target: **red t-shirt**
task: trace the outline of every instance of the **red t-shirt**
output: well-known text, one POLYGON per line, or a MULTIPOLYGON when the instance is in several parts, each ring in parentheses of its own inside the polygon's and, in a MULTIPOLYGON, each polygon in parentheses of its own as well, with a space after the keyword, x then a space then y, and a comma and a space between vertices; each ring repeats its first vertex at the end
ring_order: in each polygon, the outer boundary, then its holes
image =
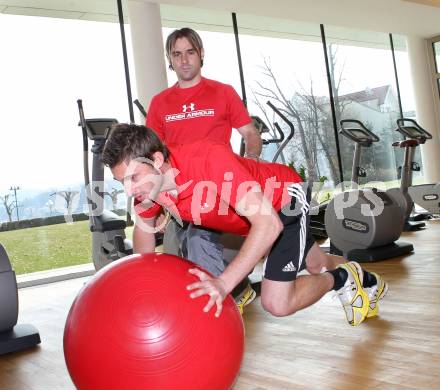
POLYGON ((177 84, 161 92, 152 99, 147 115, 146 126, 154 130, 168 146, 175 144, 186 144, 196 141, 207 139, 230 144, 232 128, 239 128, 251 122, 248 112, 233 87, 203 77, 198 84, 189 88, 180 88, 177 84))
POLYGON ((179 171, 175 179, 178 189, 178 196, 174 198, 167 194, 162 193, 150 208, 142 210, 136 205, 137 213, 142 217, 149 218, 158 214, 161 209, 160 203, 173 212, 178 213, 181 219, 208 228, 240 235, 248 235, 250 224, 247 218, 239 215, 234 208, 237 203, 250 188, 259 185, 267 198, 272 201, 273 208, 278 211, 285 205, 289 203, 291 199, 287 192, 287 186, 293 183, 302 182, 300 176, 292 169, 282 164, 259 162, 241 157, 233 153, 227 145, 208 141, 199 141, 191 144, 169 148, 171 153, 170 160, 171 166, 179 171), (225 198, 230 200, 225 203, 225 198))

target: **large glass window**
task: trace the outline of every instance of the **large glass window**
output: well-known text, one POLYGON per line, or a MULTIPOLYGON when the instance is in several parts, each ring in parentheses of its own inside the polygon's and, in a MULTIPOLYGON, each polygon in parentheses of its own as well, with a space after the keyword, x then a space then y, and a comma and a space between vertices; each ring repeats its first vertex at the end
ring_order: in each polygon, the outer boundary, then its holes
POLYGON ((435 66, 434 73, 435 83, 437 87, 438 95, 440 98, 440 37, 433 38, 432 49, 433 50, 432 54, 434 62, 434 68, 435 66))
POLYGON ((433 43, 434 56, 435 60, 436 70, 437 73, 440 73, 440 41, 437 41, 433 43))
POLYGON ((274 125, 276 121, 287 137, 290 132, 289 125, 266 103, 269 102, 285 116, 294 126, 294 137, 277 156, 282 143, 271 143, 266 146, 262 156, 267 160, 273 160, 276 156, 276 161, 293 166, 296 170, 301 172, 311 182, 325 181, 329 184, 339 183, 335 143, 329 101, 324 58, 319 25, 284 21, 275 19, 238 15, 241 47, 250 113, 261 117, 270 131, 262 135, 267 140, 281 137, 274 125))
MULTIPOLYGON (((397 174, 395 152, 392 146, 393 141, 399 138, 395 133, 396 119, 400 116, 392 56, 388 34, 354 30, 329 26, 325 28, 331 77, 338 125, 341 119, 354 119, 359 120, 368 128, 379 137, 380 141, 362 150, 361 166, 365 169, 367 175, 361 182, 379 181, 383 182, 396 180, 397 174)), ((339 136, 340 143, 344 180, 350 180, 353 156, 354 142, 345 137, 339 136)))
MULTIPOLYGON (((85 212, 82 159, 82 142, 76 99, 83 99, 86 117, 113 117, 121 121, 129 121, 119 26, 115 23, 23 16, 0 14, 0 50, 2 54, 0 78, 0 105, 2 109, 2 149, 0 155, 0 219, 2 223, 21 220, 20 228, 33 226, 33 219, 60 216, 63 223, 65 214, 76 214, 85 212)), ((13 262, 24 261, 26 266, 17 270, 21 273, 91 261, 89 223, 85 220, 64 227, 60 224, 29 229, 4 231, 0 232, 0 240, 7 249, 13 262)), ((106 190, 110 193, 117 191, 115 182, 109 177, 106 190)), ((122 207, 124 202, 122 196, 117 200, 116 207, 122 207)), ((2 224, 2 230, 14 229, 13 225, 2 224)), ((128 47, 131 47, 129 29, 126 28, 128 47)), ((109 209, 114 205, 110 196, 106 200, 109 209)))
POLYGON ((405 117, 415 118, 415 107, 414 94, 411 77, 411 72, 405 37, 397 34, 393 34, 394 53, 396 62, 397 74, 399 82, 400 95, 401 99, 403 115, 405 117))
MULTIPOLYGON (((393 34, 393 40, 399 86, 403 113, 403 117, 417 120, 416 113, 413 87, 412 83, 410 66, 405 37, 401 35, 393 34)), ((414 157, 414 161, 420 166, 420 171, 413 171, 413 184, 421 184, 423 181, 423 167, 420 148, 417 148, 414 157)), ((397 170, 402 165, 404 156, 404 150, 395 150, 397 170)), ((398 136, 398 139, 402 139, 402 136, 398 136)))

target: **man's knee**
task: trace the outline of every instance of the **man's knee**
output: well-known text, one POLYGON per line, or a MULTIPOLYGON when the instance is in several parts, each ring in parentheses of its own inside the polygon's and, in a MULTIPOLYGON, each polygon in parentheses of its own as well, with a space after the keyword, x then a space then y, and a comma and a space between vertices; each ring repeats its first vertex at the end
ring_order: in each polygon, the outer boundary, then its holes
POLYGON ((282 299, 278 297, 271 296, 267 294, 262 293, 261 298, 261 304, 264 310, 276 317, 282 317, 294 314, 296 312, 293 298, 290 302, 288 299, 282 299))

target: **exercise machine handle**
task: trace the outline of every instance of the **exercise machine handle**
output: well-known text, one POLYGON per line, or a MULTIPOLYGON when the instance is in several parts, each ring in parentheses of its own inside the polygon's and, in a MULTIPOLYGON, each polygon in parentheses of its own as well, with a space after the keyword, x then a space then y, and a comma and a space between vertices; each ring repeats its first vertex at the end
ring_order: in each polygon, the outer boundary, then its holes
POLYGON ((82 100, 78 98, 77 102, 79 114, 80 122, 77 124, 82 127, 83 137, 83 149, 84 151, 88 151, 88 139, 87 135, 85 118, 83 109, 82 100))
MULTIPOLYGON (((273 105, 271 101, 268 101, 267 104, 278 116, 280 116, 283 121, 288 125, 290 129, 290 133, 288 137, 290 139, 293 137, 294 133, 294 126, 292 122, 276 107, 273 105)), ((274 125, 277 125, 275 122, 274 125)), ((279 129, 279 126, 276 128, 279 129)))
POLYGON ((398 131, 407 138, 413 139, 417 139, 421 144, 425 143, 427 139, 432 139, 432 135, 427 131, 420 126, 414 119, 408 118, 400 118, 396 120, 398 128, 395 130, 398 131))
POLYGON ((78 99, 77 102, 80 120, 78 124, 82 128, 83 146, 84 171, 84 176, 86 188, 88 188, 90 184, 90 179, 88 167, 88 140, 85 117, 83 108, 82 99, 78 99))
MULTIPOLYGON (((280 116, 283 121, 289 126, 290 130, 290 131, 287 137, 282 143, 279 147, 272 160, 274 162, 275 162, 290 140, 293 138, 295 130, 293 123, 276 107, 269 101, 268 100, 267 104, 274 112, 280 116)), ((277 129, 280 133, 284 135, 284 134, 281 129, 277 122, 274 122, 274 124, 277 129)))
POLYGON ((145 119, 147 118, 147 113, 145 109, 142 105, 138 99, 135 99, 133 102, 139 110, 145 119))
POLYGON ((274 122, 274 125, 280 136, 279 138, 276 138, 265 140, 263 138, 262 143, 265 145, 273 143, 281 143, 283 142, 285 138, 285 134, 284 133, 280 127, 277 122, 274 122))
POLYGON ((379 137, 369 130, 361 121, 353 119, 344 119, 339 122, 341 127, 339 133, 350 139, 350 140, 363 146, 369 147, 374 142, 379 142, 379 137))

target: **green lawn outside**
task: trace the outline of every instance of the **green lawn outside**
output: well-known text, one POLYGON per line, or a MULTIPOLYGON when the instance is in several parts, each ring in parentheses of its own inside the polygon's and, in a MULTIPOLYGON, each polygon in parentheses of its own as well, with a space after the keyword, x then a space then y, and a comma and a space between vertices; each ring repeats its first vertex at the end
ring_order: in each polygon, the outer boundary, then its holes
POLYGON ((88 221, 80 221, 69 224, 59 224, 26 229, 22 229, 5 232, 0 233, 0 243, 5 247, 16 274, 21 274, 86 263, 91 262, 91 235, 88 225, 88 221))
MULTIPOLYGON (((59 224, 26 229, 17 230, 0 233, 0 243, 5 247, 16 274, 22 274, 75 265, 92 262, 91 245, 91 234, 89 230, 88 221, 80 221, 69 224, 59 224)), ((131 236, 132 227, 128 233, 131 236)))

